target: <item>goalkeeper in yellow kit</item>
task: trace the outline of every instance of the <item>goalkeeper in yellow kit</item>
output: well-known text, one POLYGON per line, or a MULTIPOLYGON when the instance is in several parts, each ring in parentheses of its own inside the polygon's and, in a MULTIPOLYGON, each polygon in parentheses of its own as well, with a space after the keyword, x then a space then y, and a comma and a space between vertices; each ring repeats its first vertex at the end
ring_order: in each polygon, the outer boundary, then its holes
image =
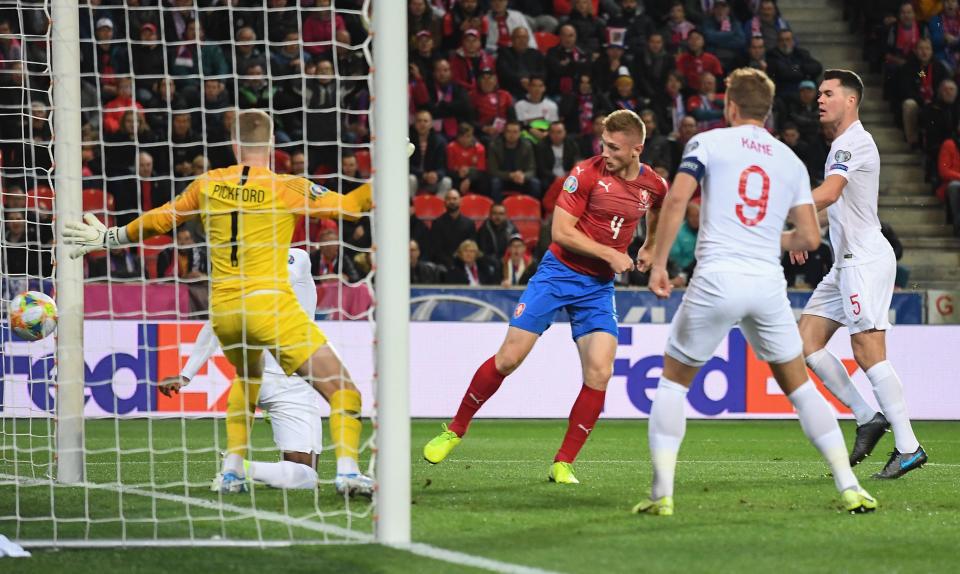
MULTIPOLYGON (((316 323, 300 306, 288 280, 288 253, 294 226, 299 216, 355 220, 373 208, 369 183, 343 196, 301 177, 275 174, 269 168, 273 142, 273 124, 269 115, 256 109, 239 113, 234 149, 240 164, 204 173, 170 203, 149 211, 126 226, 107 228, 91 214, 84 215, 84 222, 70 222, 65 225, 64 240, 79 247, 70 254, 73 259, 95 250, 117 248, 168 232, 175 226, 200 216, 208 241, 212 265, 210 311, 211 325, 238 377, 229 393, 226 419, 228 450, 220 492, 243 491, 243 460, 247 453, 250 419, 257 402, 262 371, 262 351, 270 352, 287 375, 299 374, 327 399, 331 406, 330 425, 338 459, 344 456, 357 457, 361 430, 361 397, 343 364, 316 323)), ((338 477, 337 491, 371 494, 373 484, 357 470, 356 476, 338 477)))

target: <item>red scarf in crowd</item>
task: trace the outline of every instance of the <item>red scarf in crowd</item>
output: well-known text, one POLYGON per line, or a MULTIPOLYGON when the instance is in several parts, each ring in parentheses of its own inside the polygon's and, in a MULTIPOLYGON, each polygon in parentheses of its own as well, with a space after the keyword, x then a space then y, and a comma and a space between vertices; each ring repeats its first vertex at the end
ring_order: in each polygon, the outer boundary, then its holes
POLYGON ((579 99, 579 116, 580 134, 587 134, 592 131, 594 104, 593 94, 580 94, 579 99))
POLYGON ((934 93, 933 78, 933 63, 932 61, 925 66, 921 68, 920 79, 921 79, 920 90, 920 94, 924 104, 932 102, 934 93))
POLYGON ((497 44, 498 47, 510 47, 512 44, 512 40, 510 31, 507 25, 507 14, 505 13, 501 16, 494 16, 498 31, 497 44))
POLYGON ((919 28, 916 22, 909 28, 904 28, 898 25, 897 28, 896 47, 903 56, 908 56, 913 50, 920 38, 919 33, 919 28))

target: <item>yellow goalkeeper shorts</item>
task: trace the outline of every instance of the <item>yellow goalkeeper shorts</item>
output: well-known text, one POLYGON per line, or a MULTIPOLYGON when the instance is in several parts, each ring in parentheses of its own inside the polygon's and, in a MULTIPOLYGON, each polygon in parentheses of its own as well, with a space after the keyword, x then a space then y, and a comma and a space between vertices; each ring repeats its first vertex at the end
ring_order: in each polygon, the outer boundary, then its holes
POLYGON ((271 352, 284 372, 289 375, 293 373, 310 358, 317 349, 328 342, 323 332, 301 307, 292 291, 261 291, 222 303, 211 301, 211 322, 225 355, 241 377, 245 373, 259 373, 262 351, 271 352))

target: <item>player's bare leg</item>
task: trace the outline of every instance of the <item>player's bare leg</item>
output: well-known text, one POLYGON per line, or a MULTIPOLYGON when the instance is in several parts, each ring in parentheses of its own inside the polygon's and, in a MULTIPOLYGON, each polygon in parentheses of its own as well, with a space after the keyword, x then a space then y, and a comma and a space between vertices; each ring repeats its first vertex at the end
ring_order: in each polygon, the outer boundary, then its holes
POLYGON ((548 478, 559 483, 578 483, 571 466, 595 425, 604 405, 605 393, 610 379, 617 346, 617 338, 607 332, 597 331, 580 337, 577 342, 582 368, 583 386, 570 412, 568 426, 563 442, 555 457, 548 478))
POLYGON ((449 426, 444 425, 444 430, 424 446, 423 455, 428 462, 435 464, 440 462, 461 442, 461 438, 466 432, 473 417, 480 408, 499 388, 505 378, 516 370, 523 362, 538 341, 540 335, 512 326, 508 330, 505 339, 495 355, 486 360, 476 371, 466 391, 456 414, 449 426))
POLYGON ((926 464, 927 455, 919 443, 912 426, 903 396, 902 384, 895 370, 886 357, 885 330, 868 330, 851 335, 851 345, 858 364, 865 373, 871 384, 875 397, 883 412, 885 426, 892 427, 895 441, 895 448, 882 471, 874 474, 874 478, 894 479, 926 464))
POLYGON ((333 348, 329 344, 319 347, 309 359, 295 371, 302 376, 330 403, 329 427, 337 459, 337 478, 335 484, 339 493, 373 496, 373 481, 360 472, 358 459, 362 424, 360 419, 362 407, 361 396, 353 382, 348 371, 333 348))
POLYGON ((837 490, 841 493, 845 510, 851 513, 859 513, 870 512, 876 509, 876 500, 860 487, 859 483, 851 470, 841 430, 832 409, 809 378, 803 358, 799 356, 786 363, 770 363, 770 367, 779 385, 796 410, 804 433, 830 466, 837 490))

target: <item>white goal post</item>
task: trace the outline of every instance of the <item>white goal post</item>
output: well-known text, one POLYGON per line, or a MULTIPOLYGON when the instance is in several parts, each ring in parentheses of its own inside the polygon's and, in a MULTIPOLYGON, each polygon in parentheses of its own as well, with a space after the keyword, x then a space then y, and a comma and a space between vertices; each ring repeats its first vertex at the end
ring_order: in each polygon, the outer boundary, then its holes
POLYGON ((377 5, 374 21, 374 64, 374 114, 378 136, 375 140, 374 155, 378 234, 378 300, 377 307, 378 445, 380 489, 377 502, 379 517, 376 534, 380 542, 390 544, 406 544, 410 542, 410 475, 409 358, 409 240, 408 195, 404 191, 409 169, 406 154, 398 151, 403 139, 392 134, 406 134, 408 109, 407 72, 407 23, 406 2, 388 1, 377 5))

